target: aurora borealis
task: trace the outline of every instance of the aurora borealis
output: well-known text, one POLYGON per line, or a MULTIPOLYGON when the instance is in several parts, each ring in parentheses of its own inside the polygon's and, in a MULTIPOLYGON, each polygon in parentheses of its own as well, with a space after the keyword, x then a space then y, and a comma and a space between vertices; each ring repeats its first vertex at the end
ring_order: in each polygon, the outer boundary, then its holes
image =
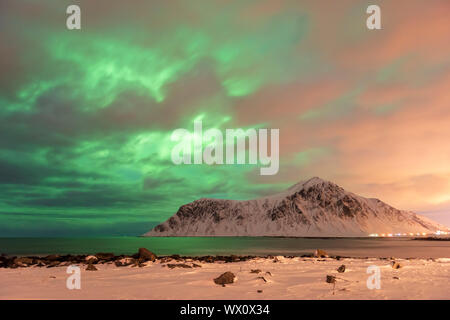
POLYGON ((277 192, 301 180, 317 175, 363 196, 376 197, 401 209, 413 210, 450 226, 450 4, 448 0, 372 1, 221 1, 155 1, 133 0, 59 1, 1 0, 0 8, 0 236, 140 235, 172 215, 181 205, 202 197, 248 199, 277 192), (171 133, 178 128, 192 128, 194 121, 201 119, 209 128, 280 128, 280 169, 276 176, 259 176, 259 165, 174 165, 171 160, 171 133), (382 10, 382 30, 367 30, 365 8, 379 2, 382 10), (76 3, 81 7, 82 29, 68 31, 65 24, 67 6, 76 3))

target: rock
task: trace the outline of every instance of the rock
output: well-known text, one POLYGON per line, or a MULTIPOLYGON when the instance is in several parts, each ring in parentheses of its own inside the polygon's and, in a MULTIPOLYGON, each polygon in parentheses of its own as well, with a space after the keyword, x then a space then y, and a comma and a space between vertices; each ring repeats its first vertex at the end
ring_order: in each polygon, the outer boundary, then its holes
POLYGON ((60 259, 60 256, 58 255, 49 255, 45 257, 44 260, 51 261, 55 261, 60 259))
POLYGON ((399 280, 399 277, 395 276, 394 275, 393 279, 399 280))
POLYGON ((328 253, 326 251, 319 249, 317 249, 314 253, 314 255, 315 257, 324 258, 328 257, 328 253))
POLYGON ((223 285, 230 284, 234 283, 235 275, 231 272, 226 272, 214 279, 214 282, 219 285, 223 285))
POLYGON ((263 272, 259 269, 253 269, 249 272, 251 273, 255 273, 257 274, 261 272, 263 272))
POLYGON ((86 271, 95 271, 99 270, 92 264, 89 264, 86 269, 86 271))
POLYGON ((401 263, 395 262, 397 261, 392 261, 392 268, 394 269, 398 269, 402 267, 400 264, 401 263))
POLYGON ((195 268, 199 268, 202 266, 200 265, 199 265, 195 263, 194 263, 191 265, 195 268))
POLYGON ((127 266, 134 264, 135 264, 136 260, 134 258, 126 257, 115 261, 115 265, 118 267, 127 266))
POLYGON ((262 290, 257 290, 258 293, 262 293, 264 291, 262 290))
POLYGON ((171 269, 173 269, 177 267, 182 268, 192 268, 192 267, 186 264, 180 263, 182 264, 167 264, 167 268, 168 267, 171 269))
POLYGON ((58 266, 61 262, 59 261, 52 261, 48 263, 47 264, 47 268, 50 268, 58 266))
POLYGON ((283 256, 275 256, 273 261, 274 263, 279 262, 280 262, 280 263, 285 261, 287 259, 283 256))
POLYGON ((37 267, 41 267, 45 266, 45 264, 42 260, 38 259, 37 261, 36 259, 36 265, 37 267))
POLYGON ((95 255, 97 259, 102 260, 108 260, 106 261, 114 259, 115 257, 114 253, 96 253, 95 255))
POLYGON ((326 282, 329 283, 336 283, 336 277, 331 275, 327 275, 326 278, 326 282))
POLYGON ((138 254, 141 261, 152 261, 152 262, 156 260, 157 256, 153 253, 147 249, 145 248, 139 248, 138 254))
POLYGON ((340 273, 344 273, 346 269, 345 265, 342 265, 336 270, 340 273))
POLYGON ((85 260, 88 264, 92 264, 93 262, 97 262, 98 260, 98 258, 97 257, 93 255, 90 255, 86 257, 85 260))
POLYGON ((174 254, 176 255, 171 255, 170 258, 172 258, 172 259, 177 261, 181 261, 183 260, 180 255, 174 254))
POLYGON ((228 262, 239 262, 241 260, 240 257, 236 256, 237 255, 232 255, 229 257, 230 261, 228 262))
POLYGON ((267 271, 266 274, 272 276, 271 272, 267 271))
POLYGON ((15 264, 21 267, 25 267, 33 264, 33 259, 25 257, 18 257, 20 258, 16 258, 13 260, 14 264, 15 264))

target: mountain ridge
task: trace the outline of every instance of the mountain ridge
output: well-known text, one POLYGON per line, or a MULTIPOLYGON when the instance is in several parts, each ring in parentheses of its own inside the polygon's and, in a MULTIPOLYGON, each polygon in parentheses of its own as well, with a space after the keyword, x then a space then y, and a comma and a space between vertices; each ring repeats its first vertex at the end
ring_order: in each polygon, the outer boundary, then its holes
POLYGON ((145 234, 143 236, 286 236, 293 237, 316 236, 366 236, 373 234, 433 233, 439 230, 444 231, 450 231, 447 227, 436 223, 415 213, 397 209, 376 198, 366 198, 347 191, 333 182, 327 181, 317 177, 312 178, 298 183, 284 191, 273 195, 246 201, 221 199, 202 198, 181 206, 177 213, 145 234))

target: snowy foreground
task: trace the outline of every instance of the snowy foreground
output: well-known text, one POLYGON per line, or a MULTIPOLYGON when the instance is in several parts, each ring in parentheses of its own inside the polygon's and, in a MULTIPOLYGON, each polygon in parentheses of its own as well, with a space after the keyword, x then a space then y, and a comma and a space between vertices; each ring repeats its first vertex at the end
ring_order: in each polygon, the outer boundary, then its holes
POLYGON ((432 260, 418 259, 407 260, 395 259, 403 266, 398 269, 391 268, 391 260, 371 259, 348 259, 288 258, 278 257, 278 262, 268 258, 257 258, 249 261, 228 263, 203 263, 189 260, 175 262, 190 265, 194 263, 201 266, 193 268, 169 268, 159 261, 146 263, 144 267, 117 267, 112 264, 95 265, 98 271, 85 271, 87 265, 81 265, 81 289, 68 290, 66 286, 67 279, 70 275, 66 273, 67 267, 42 268, 34 267, 12 269, 0 268, 0 299, 197 299, 201 300, 214 299, 450 299, 450 258, 444 258, 432 260), (369 290, 366 283, 369 276, 366 272, 370 265, 380 266, 381 276, 381 288, 369 290), (233 272, 237 278, 236 282, 223 287, 214 283, 213 279, 227 271, 233 272), (333 284, 325 282, 327 274, 337 276, 333 295, 333 284), (337 273, 337 268, 344 264, 346 268, 345 273, 337 273), (260 269, 261 273, 250 273, 256 269, 260 269))

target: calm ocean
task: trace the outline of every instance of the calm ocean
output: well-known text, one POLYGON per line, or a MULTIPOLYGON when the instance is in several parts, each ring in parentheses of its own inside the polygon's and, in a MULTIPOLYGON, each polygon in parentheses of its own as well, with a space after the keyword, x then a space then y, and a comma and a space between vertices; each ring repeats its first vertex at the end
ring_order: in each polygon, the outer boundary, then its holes
POLYGON ((138 248, 145 247, 159 255, 169 255, 173 254, 186 255, 288 255, 299 255, 311 253, 318 248, 327 250, 329 254, 356 257, 391 257, 406 258, 410 257, 421 258, 436 258, 443 257, 450 258, 450 241, 427 241, 398 238, 383 239, 379 238, 292 238, 258 237, 110 237, 99 237, 97 238, 0 238, 0 253, 11 255, 81 254, 91 254, 99 252, 112 252, 116 254, 132 254, 137 252, 138 248))

